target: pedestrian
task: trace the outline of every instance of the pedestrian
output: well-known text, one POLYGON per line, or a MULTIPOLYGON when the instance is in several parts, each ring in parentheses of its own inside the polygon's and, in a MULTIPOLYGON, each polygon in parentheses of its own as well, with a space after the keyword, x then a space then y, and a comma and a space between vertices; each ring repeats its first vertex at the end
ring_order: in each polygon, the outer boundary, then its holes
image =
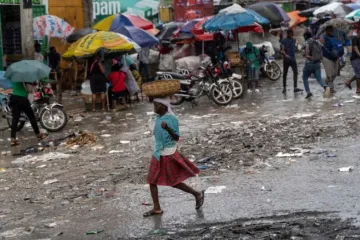
POLYGON ((105 74, 105 69, 103 65, 100 60, 101 60, 101 57, 99 53, 98 53, 94 56, 94 60, 90 68, 90 86, 92 94, 92 106, 94 113, 96 110, 96 104, 97 96, 99 96, 100 94, 102 106, 102 111, 105 111, 105 105, 106 97, 105 95, 107 88, 106 84, 107 80, 105 74))
POLYGON ((22 82, 13 82, 13 89, 12 93, 10 97, 9 106, 11 107, 12 113, 11 136, 11 146, 15 146, 19 145, 19 141, 16 138, 16 134, 21 113, 25 113, 29 120, 31 124, 33 129, 39 140, 41 140, 47 137, 47 135, 40 132, 34 112, 29 101, 28 96, 34 87, 35 84, 26 83, 22 82))
POLYGON ((357 34, 357 36, 352 39, 352 52, 350 60, 355 73, 355 76, 357 87, 356 93, 360 93, 360 31, 358 31, 357 34))
POLYGON ((334 86, 334 81, 337 75, 338 75, 339 63, 339 58, 343 55, 344 51, 342 44, 337 40, 333 33, 334 31, 333 27, 328 25, 325 29, 325 34, 320 40, 323 45, 323 64, 325 69, 326 75, 326 81, 329 87, 330 87, 331 93, 335 93, 334 86))
POLYGON ((259 58, 260 60, 260 55, 259 51, 256 47, 255 48, 251 42, 247 42, 246 45, 245 49, 242 51, 241 55, 243 59, 247 62, 246 69, 247 67, 248 85, 248 93, 251 93, 253 89, 255 92, 260 93, 259 89, 258 88, 259 77, 260 69, 260 63, 259 58))
POLYGON ((311 37, 307 42, 305 50, 305 56, 306 60, 305 65, 303 71, 303 79, 305 90, 307 94, 306 99, 311 98, 313 95, 310 90, 309 82, 308 80, 311 74, 315 74, 314 75, 319 84, 324 88, 326 97, 329 97, 330 93, 330 88, 324 82, 321 76, 321 61, 323 57, 322 49, 322 45, 317 41, 315 36, 314 35, 312 39, 311 37))
POLYGON ((145 217, 162 214, 163 212, 160 206, 158 194, 158 185, 169 186, 183 191, 193 195, 196 201, 196 209, 201 208, 204 202, 204 191, 199 192, 182 182, 185 180, 196 175, 200 172, 195 165, 177 151, 177 142, 179 139, 179 123, 172 111, 169 98, 154 98, 154 111, 157 115, 154 129, 155 143, 153 155, 149 168, 147 179, 149 184, 154 206, 152 210, 142 215, 145 217))
POLYGON ((129 94, 125 85, 126 73, 120 70, 122 66, 119 66, 117 62, 112 66, 111 72, 108 77, 108 80, 111 85, 111 87, 109 87, 108 95, 110 108, 114 108, 115 111, 117 109, 116 106, 117 99, 121 98, 122 100, 123 105, 118 109, 120 110, 126 108, 126 98, 129 94))
POLYGON ((34 47, 35 51, 34 55, 34 59, 39 61, 43 63, 44 61, 44 57, 41 52, 41 45, 39 43, 35 43, 34 47))
POLYGON ((149 82, 150 78, 149 80, 149 69, 148 64, 149 66, 149 61, 150 49, 148 48, 142 48, 139 54, 138 53, 139 66, 139 70, 140 74, 143 74, 143 70, 145 73, 145 81, 148 82, 149 82))
POLYGON ((292 36, 294 36, 294 34, 293 30, 287 30, 287 37, 281 40, 281 51, 283 55, 283 93, 287 92, 286 86, 287 88, 287 76, 289 68, 291 67, 293 72, 294 89, 294 93, 302 92, 303 90, 298 88, 297 86, 298 76, 298 71, 296 57, 296 39, 292 36))

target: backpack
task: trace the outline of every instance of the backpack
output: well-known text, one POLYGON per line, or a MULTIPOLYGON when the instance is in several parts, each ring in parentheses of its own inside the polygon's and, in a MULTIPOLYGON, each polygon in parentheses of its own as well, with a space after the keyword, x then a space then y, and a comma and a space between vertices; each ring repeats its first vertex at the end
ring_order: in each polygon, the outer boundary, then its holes
POLYGON ((326 51, 328 51, 332 57, 337 58, 335 59, 342 57, 344 54, 344 48, 342 44, 335 38, 326 37, 325 39, 326 41, 331 43, 331 48, 330 50, 325 47, 326 51))
POLYGON ((322 60, 323 54, 322 47, 320 43, 314 40, 310 40, 308 44, 309 44, 309 55, 312 57, 312 61, 318 61, 322 60))

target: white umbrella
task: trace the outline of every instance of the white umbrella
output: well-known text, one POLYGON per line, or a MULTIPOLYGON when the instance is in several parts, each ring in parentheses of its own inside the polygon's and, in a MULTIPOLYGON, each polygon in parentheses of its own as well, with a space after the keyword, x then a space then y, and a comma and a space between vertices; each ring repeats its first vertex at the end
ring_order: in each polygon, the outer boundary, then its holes
POLYGON ((342 3, 337 2, 333 2, 333 3, 328 4, 319 8, 314 11, 314 14, 315 16, 328 14, 335 14, 337 18, 338 17, 345 17, 348 13, 352 12, 352 9, 342 3))
POLYGON ((230 6, 221 10, 220 9, 220 13, 231 14, 242 13, 247 12, 247 10, 241 7, 241 6, 237 4, 234 4, 230 6))

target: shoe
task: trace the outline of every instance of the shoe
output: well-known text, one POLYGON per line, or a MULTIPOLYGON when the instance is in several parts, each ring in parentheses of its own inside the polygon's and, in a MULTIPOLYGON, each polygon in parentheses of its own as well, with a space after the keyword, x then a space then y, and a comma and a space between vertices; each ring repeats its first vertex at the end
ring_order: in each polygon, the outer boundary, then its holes
POLYGON ((312 93, 308 93, 306 97, 304 98, 309 99, 314 95, 312 93))
POLYGON ((255 89, 256 94, 257 93, 260 93, 260 90, 259 89, 255 89))
POLYGON ((325 95, 324 93, 325 97, 330 97, 331 91, 329 87, 325 87, 325 95))
POLYGON ((294 91, 294 93, 303 92, 303 90, 298 88, 295 88, 294 91))
POLYGON ((249 89, 248 88, 247 93, 251 94, 249 93, 252 93, 252 91, 253 90, 249 89))
POLYGON ((284 88, 282 92, 284 95, 287 91, 286 88, 284 88))

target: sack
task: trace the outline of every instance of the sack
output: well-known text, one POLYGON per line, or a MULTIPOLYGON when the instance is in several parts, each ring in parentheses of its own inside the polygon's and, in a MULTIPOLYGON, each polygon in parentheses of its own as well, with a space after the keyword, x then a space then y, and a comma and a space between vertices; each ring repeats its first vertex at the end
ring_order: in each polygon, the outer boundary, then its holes
POLYGON ((309 53, 312 58, 311 60, 314 61, 318 61, 322 60, 323 54, 322 47, 319 42, 315 41, 316 40, 312 40, 310 41, 309 42, 309 53))
POLYGON ((339 58, 343 56, 344 54, 344 48, 342 44, 335 38, 326 38, 325 40, 330 42, 331 44, 331 48, 330 50, 325 48, 330 53, 332 57, 337 58, 339 58))

